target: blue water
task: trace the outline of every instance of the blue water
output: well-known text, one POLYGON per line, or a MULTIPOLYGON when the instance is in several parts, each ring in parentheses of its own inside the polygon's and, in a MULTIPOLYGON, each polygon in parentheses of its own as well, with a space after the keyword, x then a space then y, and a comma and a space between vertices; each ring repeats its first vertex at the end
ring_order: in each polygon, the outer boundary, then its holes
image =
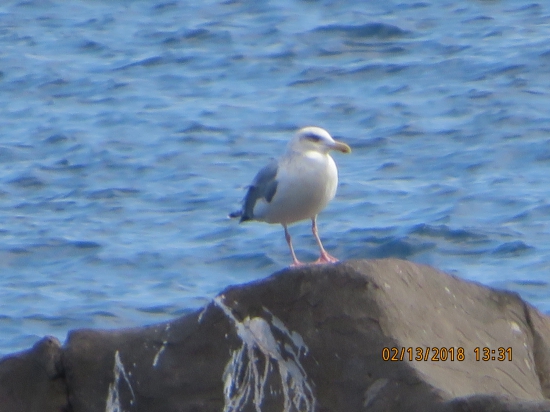
MULTIPOLYGON (((467 279, 515 291, 544 312, 550 312, 550 42, 550 6, 547 2, 499 1, 386 1, 382 2, 328 1, 83 1, 39 0, 1 2, 0 16, 0 355, 27 348, 47 333, 64 340, 69 329, 139 326, 180 316, 204 304, 226 286, 262 278, 291 263, 281 227, 258 223, 239 225, 226 216, 237 207, 251 178, 271 157, 281 155, 295 128, 318 124, 354 148, 351 155, 335 154, 341 181, 337 197, 319 217, 319 229, 328 251, 341 259, 397 257, 428 264, 467 279)), ((307 222, 290 227, 299 259, 314 260, 318 254, 307 222)))

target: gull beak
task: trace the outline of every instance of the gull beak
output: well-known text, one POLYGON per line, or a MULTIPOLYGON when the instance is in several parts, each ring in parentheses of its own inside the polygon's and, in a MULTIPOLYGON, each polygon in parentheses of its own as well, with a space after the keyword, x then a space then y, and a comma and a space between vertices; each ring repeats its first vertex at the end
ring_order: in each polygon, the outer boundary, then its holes
POLYGON ((345 143, 338 141, 334 141, 334 143, 331 147, 332 150, 336 150, 341 152, 344 153, 351 153, 351 148, 345 143))

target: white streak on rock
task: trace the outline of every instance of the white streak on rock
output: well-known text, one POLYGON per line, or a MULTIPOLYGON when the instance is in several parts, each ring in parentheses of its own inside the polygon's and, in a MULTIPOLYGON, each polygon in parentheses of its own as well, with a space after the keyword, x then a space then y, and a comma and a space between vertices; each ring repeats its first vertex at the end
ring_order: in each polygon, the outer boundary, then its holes
POLYGON ((208 305, 206 305, 200 313, 198 317, 197 322, 200 324, 202 321, 203 316, 207 310, 210 306, 210 304, 208 305))
POLYGON ((281 321, 264 308, 265 312, 269 315, 271 324, 262 317, 246 318, 241 322, 236 319, 230 308, 223 303, 223 294, 214 299, 214 303, 219 307, 234 324, 237 334, 243 343, 240 349, 233 351, 230 359, 225 368, 223 377, 225 402, 224 412, 235 412, 243 410, 245 406, 252 402, 256 412, 261 412, 261 405, 266 396, 274 396, 278 391, 271 386, 266 390, 268 383, 276 383, 283 395, 282 412, 309 412, 315 410, 316 400, 304 369, 300 362, 300 356, 307 354, 308 350, 301 337, 298 333, 289 331, 281 321), (275 337, 274 332, 282 336, 282 340, 275 337), (270 376, 278 371, 278 379, 270 376))
POLYGON ((365 392, 364 397, 364 405, 363 403, 364 408, 369 408, 380 392, 386 385, 390 381, 385 378, 380 378, 375 381, 365 392))
POLYGON ((162 345, 158 351, 157 352, 153 360, 153 362, 152 366, 155 367, 157 366, 159 359, 160 355, 162 354, 166 347, 167 341, 163 341, 162 345))
POLYGON ((123 365, 120 358, 118 349, 115 353, 114 365, 113 370, 114 380, 109 386, 108 394, 106 404, 105 412, 123 412, 120 403, 119 385, 121 376, 123 377, 132 395, 132 399, 131 403, 133 404, 136 400, 135 395, 127 374, 123 365))

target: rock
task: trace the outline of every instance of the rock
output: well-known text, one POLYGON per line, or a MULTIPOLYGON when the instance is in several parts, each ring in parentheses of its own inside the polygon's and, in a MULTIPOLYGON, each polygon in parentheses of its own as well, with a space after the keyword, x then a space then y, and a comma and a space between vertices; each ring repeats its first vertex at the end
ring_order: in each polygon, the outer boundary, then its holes
POLYGON ((58 412, 67 410, 68 406, 67 399, 67 390, 63 374, 61 360, 62 352, 60 343, 55 337, 45 337, 37 343, 29 350, 8 356, 0 360, 0 411, 19 412, 58 412))
POLYGON ((80 330, 71 332, 63 349, 44 350, 41 342, 28 352, 6 358, 0 362, 0 401, 6 399, 20 408, 7 408, 0 402, 0 411, 33 411, 34 405, 53 405, 41 411, 69 409, 74 412, 113 411, 301 411, 402 411, 475 412, 550 411, 550 319, 520 299, 517 294, 495 290, 445 274, 429 267, 395 259, 350 261, 334 265, 312 266, 284 270, 260 281, 227 289, 202 310, 170 322, 147 327, 114 331, 80 330))

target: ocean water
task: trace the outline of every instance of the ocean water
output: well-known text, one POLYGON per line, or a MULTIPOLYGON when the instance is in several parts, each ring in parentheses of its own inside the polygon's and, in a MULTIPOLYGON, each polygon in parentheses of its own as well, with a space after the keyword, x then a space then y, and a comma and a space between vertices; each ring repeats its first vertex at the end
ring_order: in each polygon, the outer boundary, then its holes
MULTIPOLYGON (((73 328, 112 328, 138 326, 178 317, 207 303, 226 286, 263 278, 291 263, 281 226, 256 223, 241 225, 226 216, 237 207, 256 171, 272 157, 279 156, 297 127, 319 125, 353 147, 352 155, 333 155, 341 171, 338 196, 319 217, 319 230, 328 251, 341 259, 396 257, 432 265, 457 276, 516 292, 544 312, 550 312, 550 42, 550 6, 547 2, 447 0, 363 2, 347 1, 179 1, 33 0, 1 2, 0 12, 0 355, 27 348, 47 333, 63 340, 73 328)), ((318 255, 307 221, 290 227, 298 257, 307 261, 318 255)))

